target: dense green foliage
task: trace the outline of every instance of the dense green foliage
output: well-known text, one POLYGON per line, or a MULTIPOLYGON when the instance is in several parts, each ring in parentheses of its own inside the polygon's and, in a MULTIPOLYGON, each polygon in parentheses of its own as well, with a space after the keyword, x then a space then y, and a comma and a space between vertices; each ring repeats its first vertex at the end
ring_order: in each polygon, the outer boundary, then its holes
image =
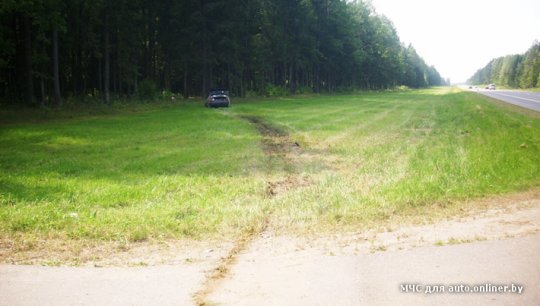
POLYGON ((147 96, 148 85, 156 84, 158 90, 182 93, 185 97, 202 95, 212 86, 225 86, 235 95, 320 92, 331 92, 356 88, 380 89, 401 85, 417 88, 444 83, 436 69, 427 65, 411 46, 403 46, 392 24, 387 18, 376 14, 371 6, 362 1, 324 0, 187 0, 180 1, 113 0, 3 0, 0 5, 0 96, 5 103, 25 103, 29 105, 61 104, 66 97, 101 97, 109 104, 112 97, 147 96), (139 94, 144 79, 146 83, 143 95, 139 94))
POLYGON ((469 84, 484 84, 495 83, 502 86, 517 88, 531 88, 540 87, 540 42, 535 42, 531 48, 524 54, 512 55, 497 58, 492 60, 483 68, 477 71, 468 81, 469 84))
POLYGON ((194 102, 153 106, 146 111, 87 117, 42 121, 38 123, 18 122, 0 126, 0 238, 36 235, 49 238, 138 240, 211 235, 227 236, 262 227, 270 218, 275 230, 356 230, 373 222, 383 222, 392 216, 403 217, 411 212, 422 217, 450 213, 442 208, 453 202, 489 195, 529 189, 540 185, 540 119, 503 108, 481 96, 448 88, 391 92, 369 92, 358 95, 321 95, 264 99, 255 103, 238 103, 231 109, 206 110, 194 102), (266 153, 258 129, 243 118, 253 116, 288 133, 287 142, 299 144, 298 150, 285 155, 266 153), (282 187, 276 195, 270 197, 267 189, 272 186, 282 187))

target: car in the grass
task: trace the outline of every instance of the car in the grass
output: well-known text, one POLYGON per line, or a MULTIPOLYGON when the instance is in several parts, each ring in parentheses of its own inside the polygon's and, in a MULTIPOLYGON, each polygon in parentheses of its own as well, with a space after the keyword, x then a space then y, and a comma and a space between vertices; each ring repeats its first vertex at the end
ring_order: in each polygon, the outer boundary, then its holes
POLYGON ((496 88, 495 84, 489 84, 487 88, 487 89, 491 90, 495 90, 496 88))
POLYGON ((229 93, 227 90, 223 89, 214 89, 210 90, 207 98, 205 102, 205 106, 208 107, 228 107, 230 106, 230 102, 229 93))

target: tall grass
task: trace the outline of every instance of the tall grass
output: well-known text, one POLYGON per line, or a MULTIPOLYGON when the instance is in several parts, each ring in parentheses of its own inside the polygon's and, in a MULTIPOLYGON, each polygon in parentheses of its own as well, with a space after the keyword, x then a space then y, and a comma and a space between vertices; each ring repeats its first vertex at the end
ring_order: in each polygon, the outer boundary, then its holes
POLYGON ((366 93, 354 96, 321 97, 305 99, 283 99, 278 102, 242 106, 241 111, 259 115, 288 128, 293 136, 303 143, 311 165, 317 163, 320 167, 305 167, 307 174, 316 182, 312 186, 290 192, 278 201, 280 221, 284 227, 310 228, 314 225, 328 225, 333 228, 353 227, 384 219, 413 210, 425 212, 452 202, 527 189, 540 186, 540 122, 538 114, 531 113, 527 115, 500 107, 481 97, 453 89, 442 88, 429 90, 391 93, 366 93))

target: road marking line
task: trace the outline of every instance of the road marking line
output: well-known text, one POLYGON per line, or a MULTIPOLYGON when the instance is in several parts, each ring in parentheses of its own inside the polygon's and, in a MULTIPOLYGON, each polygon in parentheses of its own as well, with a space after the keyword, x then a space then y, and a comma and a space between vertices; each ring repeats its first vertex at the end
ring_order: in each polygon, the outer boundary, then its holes
POLYGON ((495 95, 500 95, 508 97, 520 99, 534 102, 539 103, 540 103, 540 100, 535 100, 521 97, 509 95, 504 94, 500 93, 492 93, 495 95))

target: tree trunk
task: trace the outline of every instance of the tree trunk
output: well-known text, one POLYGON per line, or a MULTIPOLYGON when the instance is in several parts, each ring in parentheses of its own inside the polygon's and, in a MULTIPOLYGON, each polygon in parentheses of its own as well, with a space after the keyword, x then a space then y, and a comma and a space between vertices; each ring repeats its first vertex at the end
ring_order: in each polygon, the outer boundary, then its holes
POLYGON ((102 57, 98 58, 98 66, 97 64, 98 70, 98 74, 97 72, 98 79, 98 83, 99 95, 103 95, 103 70, 102 72, 103 67, 103 63, 101 58, 102 57))
POLYGON ((44 71, 43 71, 40 77, 40 91, 41 95, 40 106, 42 109, 45 105, 46 99, 45 86, 44 75, 44 71))
POLYGON ((201 6, 201 11, 203 16, 202 23, 202 45, 203 43, 202 50, 202 91, 201 95, 204 99, 208 92, 209 88, 208 71, 208 51, 209 53, 208 46, 209 42, 208 35, 207 23, 206 8, 206 2, 207 1, 203 0, 200 2, 201 6))
POLYGON ((64 104, 63 103, 60 90, 59 69, 58 43, 58 31, 56 25, 53 29, 53 70, 54 86, 55 104, 59 107, 60 107, 64 104))
POLYGON ((231 73, 231 69, 229 61, 227 64, 227 77, 226 75, 227 81, 227 89, 232 91, 231 73))
POLYGON ((294 89, 293 78, 293 64, 291 63, 288 68, 289 68, 288 75, 288 85, 289 91, 290 93, 294 93, 295 87, 294 89))
POLYGON ((137 73, 135 73, 134 84, 134 86, 133 91, 135 95, 138 95, 138 77, 137 73))
MULTIPOLYGON (((214 86, 213 77, 214 79, 213 72, 213 66, 207 63, 208 71, 208 91, 212 89, 214 86)), ((208 93, 206 92, 203 94, 205 95, 208 93)))
POLYGON ((184 99, 187 99, 189 97, 188 88, 188 75, 189 77, 187 64, 188 63, 184 62, 184 71, 183 88, 183 95, 184 99))
POLYGON ((30 106, 34 104, 34 86, 33 81, 32 58, 32 53, 31 30, 31 21, 29 16, 23 17, 24 45, 24 66, 25 86, 24 95, 26 104, 30 106))
POLYGON ((208 93, 209 87, 209 83, 208 52, 208 44, 206 38, 206 31, 204 31, 203 36, 204 37, 203 41, 203 45, 202 74, 202 91, 201 96, 204 97, 208 93))
POLYGON ((318 63, 317 65, 315 79, 316 89, 316 93, 320 93, 320 88, 321 83, 320 78, 320 66, 318 63))
POLYGON ((164 81, 164 87, 166 91, 171 92, 171 77, 170 66, 169 64, 165 64, 164 71, 164 77, 163 83, 164 81))
MULTIPOLYGON (((40 85, 40 101, 39 103, 41 108, 45 107, 47 96, 46 98, 45 79, 46 71, 47 71, 49 67, 43 63, 42 62, 40 69, 41 72, 39 77, 40 85)), ((42 54, 46 54, 46 48, 45 44, 42 44, 42 54)))
POLYGON ((238 94, 242 97, 245 97, 244 84, 244 70, 243 68, 241 73, 240 80, 240 94, 238 94))
POLYGON ((208 91, 208 77, 207 50, 206 43, 204 43, 205 45, 203 48, 203 56, 202 75, 202 90, 201 95, 203 98, 208 91))
POLYGON ((110 94, 109 90, 110 82, 110 62, 109 29, 109 20, 108 16, 105 16, 104 31, 104 83, 103 87, 104 99, 104 104, 110 105, 110 94))

